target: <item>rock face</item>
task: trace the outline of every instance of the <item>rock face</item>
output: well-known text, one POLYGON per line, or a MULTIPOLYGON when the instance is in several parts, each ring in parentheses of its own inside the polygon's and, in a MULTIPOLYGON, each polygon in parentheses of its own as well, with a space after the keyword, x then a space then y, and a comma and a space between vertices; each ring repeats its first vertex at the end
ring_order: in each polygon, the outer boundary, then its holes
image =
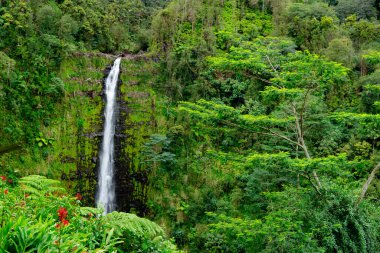
POLYGON ((136 60, 124 59, 122 63, 122 68, 123 74, 120 76, 128 80, 119 86, 118 95, 118 117, 116 125, 115 142, 115 173, 117 209, 121 211, 134 212, 144 216, 148 211, 147 205, 148 177, 148 172, 142 162, 141 150, 149 135, 152 130, 152 116, 151 108, 152 98, 149 92, 137 91, 133 84, 137 81, 129 78, 133 75, 136 75, 135 70, 142 74, 143 70, 139 69, 134 70, 137 64, 136 60))
MULTIPOLYGON (((62 141, 62 150, 60 150, 61 178, 72 194, 79 192, 83 197, 83 205, 94 206, 97 183, 99 163, 99 156, 103 135, 105 97, 104 90, 104 80, 109 74, 113 59, 93 57, 89 58, 79 57, 72 66, 73 72, 65 82, 74 87, 67 97, 68 99, 65 120, 61 127, 62 136, 66 137, 62 141), (109 65, 103 70, 108 63, 109 65)), ((141 151, 156 127, 155 116, 155 97, 149 89, 152 75, 143 58, 125 58, 121 61, 121 72, 119 76, 117 96, 115 143, 115 156, 116 210, 135 213, 142 215, 148 214, 147 201, 149 171, 143 161, 141 151)))
POLYGON ((103 103, 101 94, 103 89, 101 85, 103 76, 102 73, 105 65, 112 63, 108 58, 88 58, 80 56, 68 59, 65 68, 66 74, 62 77, 67 88, 64 104, 60 112, 62 119, 59 123, 59 132, 53 136, 57 136, 55 146, 58 154, 60 165, 61 179, 72 196, 79 192, 83 197, 82 201, 84 205, 93 206, 95 201, 94 199, 97 182, 97 174, 98 152, 103 133, 103 122, 102 117, 103 103))
POLYGON ((83 197, 82 203, 85 205, 91 206, 94 205, 95 199, 95 194, 97 182, 98 161, 99 161, 98 157, 99 147, 100 147, 103 134, 102 131, 102 117, 99 115, 98 117, 93 119, 89 121, 89 127, 87 128, 79 126, 77 130, 76 143, 76 173, 69 178, 75 182, 75 191, 80 193, 83 197))

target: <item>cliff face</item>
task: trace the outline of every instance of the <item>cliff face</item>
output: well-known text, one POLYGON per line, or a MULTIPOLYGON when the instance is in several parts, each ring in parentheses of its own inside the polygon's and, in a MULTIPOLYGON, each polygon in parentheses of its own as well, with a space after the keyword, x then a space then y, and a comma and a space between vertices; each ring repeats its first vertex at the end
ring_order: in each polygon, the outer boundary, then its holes
POLYGON ((62 167, 53 174, 61 173, 61 179, 66 182, 67 188, 73 193, 78 192, 82 195, 84 204, 91 206, 94 205, 94 198, 96 189, 96 185, 98 160, 98 153, 102 137, 103 125, 103 109, 104 105, 103 92, 104 78, 108 75, 109 67, 104 71, 104 67, 112 63, 112 59, 97 57, 76 57, 65 62, 62 73, 64 79, 69 97, 62 106, 66 120, 62 121, 67 125, 59 131, 62 138, 56 150, 61 158, 60 162, 62 167))
MULTIPOLYGON (((148 212, 147 202, 148 172, 142 162, 141 151, 150 134, 154 132, 156 127, 155 110, 155 94, 149 87, 152 82, 154 69, 147 59, 129 57, 121 62, 121 72, 118 85, 116 117, 117 117, 115 137, 115 174, 117 210, 121 211, 134 212, 144 215, 148 212)), ((98 153, 102 137, 104 98, 103 94, 104 86, 104 80, 107 76, 113 59, 108 59, 96 57, 91 57, 84 60, 78 60, 78 65, 71 65, 80 68, 78 76, 71 77, 78 85, 79 90, 74 91, 77 95, 80 91, 80 101, 79 106, 74 107, 72 101, 68 101, 71 109, 68 113, 74 117, 77 124, 63 130, 62 135, 74 138, 67 138, 66 143, 62 146, 65 159, 61 161, 62 165, 71 167, 68 171, 62 171, 61 178, 67 182, 68 188, 75 192, 80 192, 84 197, 84 202, 88 205, 93 205, 96 188, 96 184, 99 161, 98 153), (108 65, 104 72, 99 69, 100 62, 104 63, 103 67, 108 65), (96 81, 91 78, 92 74, 97 76, 96 81), (103 79, 99 76, 104 73, 103 79), (94 81, 97 85, 94 89, 94 81)))
POLYGON ((155 107, 155 96, 153 91, 149 88, 153 78, 152 74, 151 63, 143 59, 129 60, 122 61, 122 71, 121 75, 122 85, 119 86, 118 98, 119 106, 119 115, 116 128, 115 140, 116 174, 116 195, 118 210, 122 210, 132 212, 136 212, 142 215, 147 214, 148 210, 146 203, 147 199, 148 183, 148 171, 143 162, 141 152, 145 143, 156 128, 155 107))
MULTIPOLYGON (((24 148, 7 153, 0 156, 0 165, 12 169, 21 175, 36 174, 44 175, 50 178, 60 179, 71 194, 80 193, 83 197, 83 205, 93 206, 95 202, 99 157, 98 153, 103 136, 104 80, 107 76, 114 59, 108 55, 77 55, 63 61, 59 75, 65 84, 65 96, 61 103, 57 104, 55 114, 50 120, 50 124, 42 127, 41 135, 46 139, 52 139, 51 145, 39 147, 37 142, 30 148, 24 148)), ((156 96, 151 87, 153 82, 155 69, 152 62, 142 57, 133 57, 129 56, 122 59, 117 98, 118 103, 116 132, 115 136, 116 192, 117 210, 135 212, 143 215, 149 212, 146 205, 147 199, 148 172, 142 161, 141 150, 151 134, 156 131, 156 124, 155 107, 156 96)))

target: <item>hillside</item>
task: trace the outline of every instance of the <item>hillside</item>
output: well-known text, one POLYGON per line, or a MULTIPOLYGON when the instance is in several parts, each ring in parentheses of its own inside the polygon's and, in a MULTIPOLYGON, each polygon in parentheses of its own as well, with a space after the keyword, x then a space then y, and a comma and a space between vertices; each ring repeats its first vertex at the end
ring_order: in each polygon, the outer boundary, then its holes
POLYGON ((18 0, 0 2, 0 153, 1 197, 0 249, 6 252, 176 252, 180 249, 187 252, 378 252, 380 213, 379 197, 380 141, 380 2, 374 0, 242 1, 238 0, 108 1, 102 0, 80 1, 18 0), (114 212, 105 215, 95 205, 99 183, 107 88, 106 80, 116 57, 122 57, 116 94, 115 125, 112 141, 113 186, 116 199, 114 212))

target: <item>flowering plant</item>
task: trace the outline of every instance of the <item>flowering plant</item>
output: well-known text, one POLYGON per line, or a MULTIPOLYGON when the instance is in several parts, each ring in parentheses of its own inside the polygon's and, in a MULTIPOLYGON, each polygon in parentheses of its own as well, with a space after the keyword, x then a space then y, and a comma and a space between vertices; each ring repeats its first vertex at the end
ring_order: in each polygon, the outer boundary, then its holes
MULTIPOLYGON (((124 249, 131 249, 131 244, 135 248, 142 248, 142 244, 149 241, 149 247, 160 247, 154 239, 156 233, 148 233, 151 228, 161 231, 156 223, 131 215, 124 214, 125 219, 121 221, 118 216, 102 216, 103 210, 90 207, 80 207, 81 195, 71 196, 61 187, 59 182, 39 176, 28 176, 19 180, 20 185, 7 183, 7 178, 0 177, 0 252, 49 252, 53 253, 64 252, 82 253, 87 252, 120 252, 124 249), (131 238, 141 238, 145 239, 131 241, 131 238), (135 229, 126 231, 131 227, 135 229)), ((170 250, 156 252, 178 252, 170 250)), ((167 241, 159 240, 160 244, 167 241)))

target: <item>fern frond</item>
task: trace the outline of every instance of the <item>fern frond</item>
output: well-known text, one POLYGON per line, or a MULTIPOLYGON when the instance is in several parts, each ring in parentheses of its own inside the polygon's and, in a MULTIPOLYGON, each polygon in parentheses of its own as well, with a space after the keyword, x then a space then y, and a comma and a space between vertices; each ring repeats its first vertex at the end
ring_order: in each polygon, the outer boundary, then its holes
POLYGON ((35 188, 34 187, 26 186, 27 185, 23 186, 23 188, 24 192, 30 195, 32 195, 41 196, 41 192, 35 188))
POLYGON ((49 179, 43 176, 36 175, 32 175, 30 176, 24 177, 19 180, 20 184, 22 185, 23 189, 26 193, 31 194, 38 196, 42 196, 46 194, 60 193, 63 194, 67 191, 63 188, 58 180, 55 180, 49 179))
POLYGON ((92 207, 80 207, 80 210, 79 211, 81 216, 88 216, 90 214, 95 216, 96 215, 101 215, 103 211, 101 209, 92 207))
POLYGON ((112 212, 105 217, 107 223, 110 227, 115 228, 115 232, 121 234, 126 232, 134 235, 138 237, 144 237, 153 239, 158 236, 164 236, 164 232, 162 228, 157 224, 147 219, 141 218, 133 214, 127 213, 112 212))

